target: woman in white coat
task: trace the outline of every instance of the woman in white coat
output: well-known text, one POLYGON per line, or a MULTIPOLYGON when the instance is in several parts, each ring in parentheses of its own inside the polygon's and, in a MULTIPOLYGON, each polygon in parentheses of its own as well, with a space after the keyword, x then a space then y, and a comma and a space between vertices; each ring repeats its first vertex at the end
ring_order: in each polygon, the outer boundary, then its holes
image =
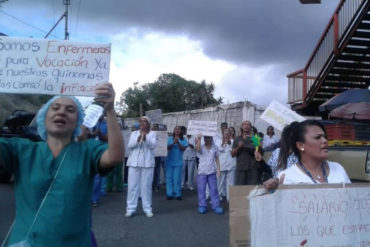
POLYGON ((129 168, 128 177, 128 187, 127 202, 126 217, 130 217, 136 212, 139 196, 141 197, 143 210, 147 217, 153 217, 152 208, 152 184, 155 164, 154 151, 157 144, 157 135, 155 131, 150 131, 150 124, 148 118, 142 116, 139 121, 140 126, 139 130, 132 132, 129 140, 128 147, 130 150, 130 154, 126 164, 129 168))

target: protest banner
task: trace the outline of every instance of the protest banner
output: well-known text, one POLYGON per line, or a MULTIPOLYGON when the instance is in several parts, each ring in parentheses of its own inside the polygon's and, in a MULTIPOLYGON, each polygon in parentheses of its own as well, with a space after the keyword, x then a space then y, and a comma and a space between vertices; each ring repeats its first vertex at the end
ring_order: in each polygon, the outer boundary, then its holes
POLYGON ((160 109, 156 109, 154 110, 146 111, 145 114, 148 118, 152 125, 153 124, 162 124, 163 121, 162 116, 162 110, 160 109))
POLYGON ((62 40, 51 40, 24 38, 4 37, 0 37, 0 92, 5 93, 40 94, 60 95, 95 96, 94 90, 96 86, 109 81, 110 58, 111 50, 110 44, 98 44, 73 42, 62 40))
POLYGON ((270 124, 275 128, 281 131, 282 131, 285 126, 290 124, 291 122, 296 121, 300 122, 306 119, 282 104, 276 101, 272 101, 270 104, 263 113, 260 118, 270 124))
POLYGON ((157 139, 158 139, 156 148, 155 148, 154 152, 156 157, 163 156, 167 156, 167 143, 168 135, 166 131, 156 131, 157 135, 157 139))
POLYGON ((198 136, 196 135, 201 134, 204 136, 215 136, 217 133, 217 122, 215 121, 207 121, 193 120, 189 120, 187 130, 187 134, 189 135, 193 135, 198 136))
POLYGON ((277 246, 295 246, 300 247, 317 246, 322 247, 345 246, 357 247, 370 246, 370 186, 366 184, 349 184, 345 186, 337 184, 325 184, 321 185, 282 185, 275 193, 255 196, 247 200, 247 196, 255 186, 238 186, 230 188, 230 247, 250 246, 254 247, 277 246))

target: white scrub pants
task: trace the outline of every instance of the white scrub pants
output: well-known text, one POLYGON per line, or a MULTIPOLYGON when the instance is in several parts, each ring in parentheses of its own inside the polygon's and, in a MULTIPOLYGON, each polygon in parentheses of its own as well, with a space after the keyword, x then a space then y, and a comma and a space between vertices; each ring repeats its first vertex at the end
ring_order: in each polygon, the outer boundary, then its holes
POLYGON ((217 180, 218 184, 218 192, 220 196, 226 196, 228 202, 229 200, 229 187, 235 185, 235 169, 233 169, 229 171, 222 171, 220 172, 220 176, 217 180))
POLYGON ((138 197, 140 196, 142 200, 142 207, 144 212, 152 212, 152 184, 154 172, 154 167, 145 168, 143 167, 129 167, 128 178, 128 184, 127 203, 127 207, 126 211, 132 213, 136 212, 138 201, 138 197))
POLYGON ((182 179, 181 186, 184 187, 185 183, 185 173, 186 173, 185 169, 187 168, 188 175, 187 179, 187 183, 188 188, 194 188, 194 174, 196 162, 196 160, 194 159, 190 160, 185 160, 183 161, 182 174, 182 179))

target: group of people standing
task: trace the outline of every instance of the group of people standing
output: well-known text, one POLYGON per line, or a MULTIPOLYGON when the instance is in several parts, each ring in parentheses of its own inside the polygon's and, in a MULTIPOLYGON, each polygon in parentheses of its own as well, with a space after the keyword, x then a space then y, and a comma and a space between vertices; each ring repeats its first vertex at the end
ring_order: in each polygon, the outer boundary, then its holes
MULTIPOLYGON (((194 190, 194 171, 197 170, 196 180, 198 199, 198 212, 202 214, 207 211, 207 201, 209 197, 213 212, 220 214, 224 213, 220 202, 225 196, 229 200, 229 187, 235 185, 255 185, 262 184, 268 189, 276 189, 280 183, 296 183, 307 182, 316 183, 339 182, 349 183, 350 181, 344 170, 339 164, 327 161, 328 146, 324 127, 318 121, 307 120, 300 123, 294 122, 284 128, 280 141, 275 136, 273 126, 267 127, 267 134, 257 147, 252 140, 258 134, 257 129, 253 127, 250 121, 243 121, 240 130, 240 135, 236 136, 234 127, 228 128, 227 123, 222 123, 220 132, 213 137, 200 135, 196 136, 186 135, 186 127, 176 126, 171 136, 168 137, 167 145, 168 153, 165 168, 166 200, 182 200, 182 189, 187 185, 188 189, 194 190), (266 149, 274 147, 271 157, 266 163, 263 157, 264 152, 263 145, 266 149), (187 170, 187 182, 185 179, 187 170)), ((155 131, 150 131, 150 124, 148 119, 144 117, 140 119, 140 130, 132 133, 129 143, 129 148, 133 150, 126 165, 130 166, 129 175, 126 216, 131 217, 136 210, 139 196, 142 198, 143 210, 149 218, 153 216, 151 205, 152 182, 154 167, 154 150, 156 143, 155 131), (140 170, 140 176, 137 175, 136 169, 140 170), (143 160, 138 162, 138 156, 143 160)))
MULTIPOLYGON (((44 142, 33 142, 20 138, 0 139, 0 167, 14 175, 16 210, 16 217, 2 245, 11 246, 94 246, 94 240, 91 228, 91 207, 90 203, 95 174, 99 174, 103 176, 109 173, 124 160, 124 143, 114 110, 114 101, 115 93, 110 83, 97 86, 95 91, 98 100, 104 107, 106 115, 107 142, 91 139, 77 142, 77 138, 80 134, 84 113, 82 106, 74 96, 56 96, 44 105, 37 116, 38 131, 44 142)), ((181 185, 183 178, 184 161, 194 160, 194 153, 197 161, 189 163, 197 167, 198 212, 202 214, 207 211, 207 194, 209 194, 213 211, 218 214, 223 214, 223 209, 220 203, 220 195, 228 197, 228 187, 234 185, 263 184, 268 190, 274 190, 282 183, 288 184, 301 183, 315 184, 328 183, 350 183, 348 176, 340 164, 328 161, 328 144, 324 127, 318 121, 306 120, 300 123, 294 122, 286 127, 283 131, 279 149, 275 151, 267 165, 262 157, 263 151, 262 147, 253 145, 252 139, 256 132, 249 121, 244 121, 241 126, 240 135, 236 137, 234 128, 228 128, 226 123, 221 124, 221 133, 213 137, 207 136, 185 137, 186 133, 176 126, 167 143, 168 153, 166 165, 166 199, 182 200, 181 185), (188 156, 183 157, 187 150, 192 151, 188 156)), ((131 151, 126 164, 129 168, 126 217, 130 217, 136 212, 139 196, 142 201, 142 207, 147 217, 152 217, 152 191, 155 163, 154 150, 158 142, 156 131, 151 131, 149 119, 141 116, 138 130, 132 132, 127 146, 131 151)), ((192 176, 193 167, 188 167, 189 171, 187 184, 189 189, 193 189, 192 176)))
MULTIPOLYGON (((227 123, 222 123, 220 131, 216 136, 195 136, 187 135, 185 127, 176 126, 167 141, 167 154, 164 173, 166 186, 166 200, 182 200, 182 190, 186 185, 189 190, 194 190, 194 171, 197 171, 196 179, 198 199, 198 212, 202 214, 207 211, 207 199, 209 198, 214 212, 218 214, 224 213, 220 203, 224 196, 229 201, 229 187, 235 185, 243 185, 260 184, 272 176, 272 172, 262 158, 262 141, 259 149, 252 145, 252 138, 256 131, 249 121, 243 121, 240 131, 240 136, 235 136, 236 130, 232 127, 228 128, 227 123), (263 179, 263 174, 268 174, 267 178, 263 179)), ((159 180, 158 176, 160 167, 156 162, 159 157, 155 157, 154 150, 157 143, 156 128, 151 128, 149 118, 141 117, 139 121, 139 130, 132 132, 128 144, 130 154, 126 164, 129 168, 128 173, 128 185, 126 217, 132 217, 136 211, 139 198, 141 198, 143 210, 147 217, 153 217, 152 205, 152 191, 158 189, 158 182, 152 180, 159 180)))

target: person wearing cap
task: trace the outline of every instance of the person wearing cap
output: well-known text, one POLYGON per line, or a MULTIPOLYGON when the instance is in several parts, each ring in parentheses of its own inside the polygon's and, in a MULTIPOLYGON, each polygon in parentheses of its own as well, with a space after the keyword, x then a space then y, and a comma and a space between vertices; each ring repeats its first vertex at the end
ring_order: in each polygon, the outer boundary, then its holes
POLYGON ((152 184, 155 164, 154 151, 157 144, 157 136, 156 132, 150 130, 150 123, 148 117, 141 117, 139 121, 140 126, 139 130, 132 132, 128 144, 128 149, 131 151, 127 161, 127 166, 129 167, 128 182, 127 205, 125 217, 131 217, 136 212, 139 195, 142 200, 142 207, 147 217, 153 217, 152 206, 152 184))
POLYGON ((37 126, 38 132, 43 141, 34 142, 21 138, 0 138, 0 169, 4 169, 14 174, 15 184, 16 218, 2 246, 36 246, 71 247, 92 246, 91 235, 91 208, 90 204, 94 175, 98 173, 104 175, 124 159, 124 144, 114 109, 114 101, 115 93, 111 84, 107 83, 98 86, 95 90, 96 96, 105 96, 98 99, 103 105, 107 113, 108 136, 108 143, 90 139, 79 142, 75 140, 81 132, 81 126, 84 116, 83 108, 77 99, 72 96, 57 96, 48 101, 41 109, 37 116, 37 126))

